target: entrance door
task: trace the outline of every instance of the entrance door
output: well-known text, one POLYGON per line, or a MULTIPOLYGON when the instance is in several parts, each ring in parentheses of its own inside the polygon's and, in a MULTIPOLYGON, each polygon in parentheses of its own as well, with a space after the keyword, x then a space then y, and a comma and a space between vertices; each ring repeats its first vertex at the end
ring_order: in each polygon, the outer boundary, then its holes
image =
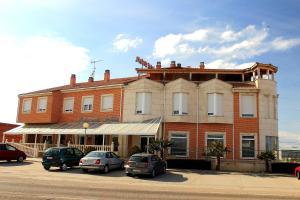
POLYGON ((95 145, 102 145, 103 143, 103 135, 95 135, 95 145))
POLYGON ((156 139, 152 136, 141 136, 140 141, 140 145, 142 152, 148 152, 148 148, 150 143, 156 139))

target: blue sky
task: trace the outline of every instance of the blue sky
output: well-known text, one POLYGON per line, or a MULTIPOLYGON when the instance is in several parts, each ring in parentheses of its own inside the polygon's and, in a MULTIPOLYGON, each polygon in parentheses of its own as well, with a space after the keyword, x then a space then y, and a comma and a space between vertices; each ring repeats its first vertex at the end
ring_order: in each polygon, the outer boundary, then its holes
POLYGON ((97 63, 96 79, 103 79, 104 69, 111 69, 111 77, 121 77, 135 75, 135 68, 140 66, 135 62, 135 56, 140 56, 148 60, 153 64, 157 61, 161 61, 167 65, 171 60, 175 60, 183 65, 197 66, 200 61, 204 61, 207 67, 218 68, 242 68, 250 65, 254 62, 272 63, 280 68, 277 74, 279 101, 279 129, 282 145, 300 147, 300 96, 299 92, 300 78, 300 55, 300 2, 285 0, 270 1, 264 0, 247 2, 247 1, 198 1, 188 0, 143 1, 89 0, 82 1, 70 0, 18 0, 1 0, 0 5, 0 82, 1 91, 5 91, 7 97, 1 100, 1 106, 0 121, 14 123, 16 118, 17 94, 59 85, 67 84, 71 73, 76 73, 78 81, 86 81, 91 71, 90 59, 103 59, 104 61, 97 63))

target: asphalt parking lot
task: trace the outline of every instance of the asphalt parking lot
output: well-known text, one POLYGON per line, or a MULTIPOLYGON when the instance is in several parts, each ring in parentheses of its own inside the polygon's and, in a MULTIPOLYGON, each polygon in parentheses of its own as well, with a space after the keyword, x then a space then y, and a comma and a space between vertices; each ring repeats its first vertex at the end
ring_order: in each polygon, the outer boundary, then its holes
MULTIPOLYGON (((141 194, 152 192, 158 192, 158 194, 167 194, 171 195, 179 192, 176 199, 200 199, 198 193, 203 195, 203 198, 206 194, 207 199, 213 199, 214 195, 211 194, 225 195, 223 199, 229 194, 228 199, 242 198, 243 194, 246 197, 253 197, 258 195, 271 199, 300 199, 300 182, 294 177, 290 175, 276 174, 260 174, 246 173, 224 172, 193 170, 184 170, 168 169, 167 173, 154 178, 146 177, 127 177, 122 170, 112 171, 106 174, 96 172, 84 173, 78 168, 73 168, 66 171, 62 172, 57 168, 53 168, 49 171, 44 170, 40 162, 29 159, 23 163, 9 162, 0 162, 0 193, 8 199, 18 199, 20 194, 23 199, 39 199, 48 195, 53 195, 60 199, 77 199, 74 197, 84 195, 85 199, 96 199, 98 193, 93 194, 89 189, 97 187, 97 191, 103 190, 103 194, 107 191, 114 191, 113 189, 119 192, 121 196, 115 197, 123 199, 122 193, 129 195, 131 191, 133 196, 127 196, 133 199, 139 190, 141 194), (90 191, 88 194, 78 194, 82 190, 90 191), (66 188, 60 191, 61 184, 66 188), (181 198, 180 194, 186 194, 186 195, 181 198), (73 194, 69 193, 73 188, 73 194), (43 187, 48 187, 49 191, 43 187), (212 197, 208 198, 209 193, 212 197), (195 195, 189 198, 189 195, 195 195)), ((115 195, 119 194, 116 191, 115 195)))

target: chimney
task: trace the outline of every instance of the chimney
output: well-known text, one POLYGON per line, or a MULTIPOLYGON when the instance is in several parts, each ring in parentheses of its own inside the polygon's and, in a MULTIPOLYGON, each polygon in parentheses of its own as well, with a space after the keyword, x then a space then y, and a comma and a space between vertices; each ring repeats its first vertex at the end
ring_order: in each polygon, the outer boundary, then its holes
POLYGON ((105 70, 104 76, 104 80, 107 81, 111 80, 110 79, 110 70, 105 70))
POLYGON ((70 85, 73 87, 77 86, 76 85, 76 75, 74 74, 72 74, 70 80, 70 85))
POLYGON ((161 62, 159 60, 156 65, 156 69, 161 69, 161 62))
POLYGON ((93 77, 89 77, 88 82, 94 82, 94 78, 93 77))
POLYGON ((176 66, 176 61, 171 61, 170 68, 175 68, 176 66))
POLYGON ((181 63, 177 63, 177 68, 181 68, 181 63))
POLYGON ((204 62, 200 62, 200 69, 204 69, 205 67, 205 66, 204 62))

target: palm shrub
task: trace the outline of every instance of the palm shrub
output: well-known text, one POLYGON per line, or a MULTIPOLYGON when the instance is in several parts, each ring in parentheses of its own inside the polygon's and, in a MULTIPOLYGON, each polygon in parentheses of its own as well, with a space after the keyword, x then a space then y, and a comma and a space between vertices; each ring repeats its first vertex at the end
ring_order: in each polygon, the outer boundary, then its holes
POLYGON ((167 158, 168 152, 168 148, 172 146, 173 144, 173 142, 166 139, 160 139, 152 141, 149 145, 149 151, 152 152, 158 152, 160 153, 160 157, 164 160, 167 158))
POLYGON ((261 152, 257 157, 258 159, 266 161, 265 162, 266 172, 269 172, 270 170, 269 171, 270 167, 270 162, 271 160, 275 160, 276 158, 275 153, 272 151, 267 151, 265 152, 261 152))
POLYGON ((226 153, 229 152, 229 148, 224 146, 223 142, 219 141, 212 141, 207 147, 206 151, 206 155, 209 156, 218 158, 217 159, 217 161, 216 170, 220 170, 221 157, 223 157, 225 152, 226 153))

